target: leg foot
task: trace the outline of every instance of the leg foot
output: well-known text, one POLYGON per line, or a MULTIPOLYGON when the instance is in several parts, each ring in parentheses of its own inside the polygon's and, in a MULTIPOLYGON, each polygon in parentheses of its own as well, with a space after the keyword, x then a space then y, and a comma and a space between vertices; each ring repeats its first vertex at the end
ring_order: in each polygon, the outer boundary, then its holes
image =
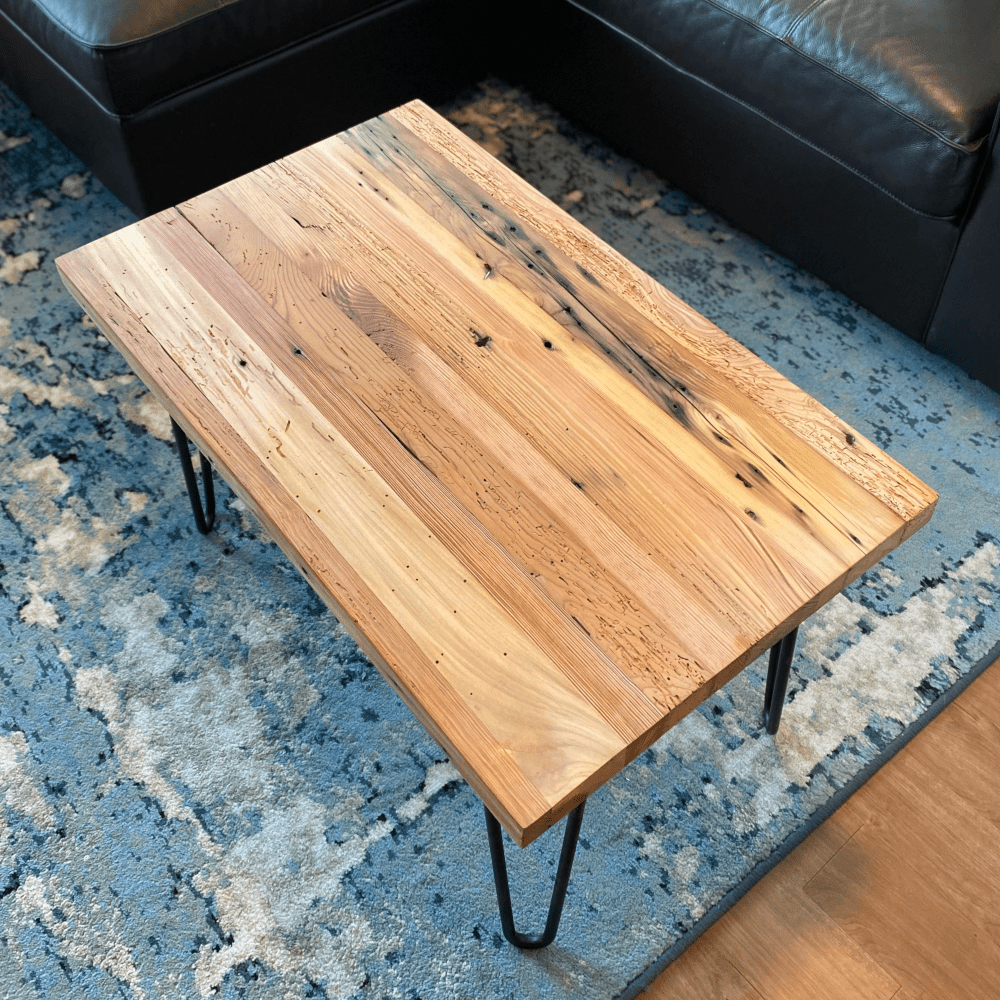
POLYGON ((534 949, 544 947, 553 941, 557 933, 581 827, 585 802, 583 802, 567 816, 562 848, 554 887, 544 930, 541 935, 535 936, 521 934, 515 929, 507 870, 504 852, 502 828, 488 808, 484 808, 499 909, 504 936, 509 942, 522 949, 534 949))
POLYGON ((797 634, 797 627, 771 648, 765 694, 765 729, 768 734, 773 735, 778 731, 797 634))
POLYGON ((203 509, 193 468, 187 437, 178 424, 171 418, 171 423, 194 516, 198 530, 203 534, 207 534, 213 526, 215 517, 215 504, 214 487, 211 464, 204 455, 200 455, 200 459, 205 497, 205 505, 203 509))

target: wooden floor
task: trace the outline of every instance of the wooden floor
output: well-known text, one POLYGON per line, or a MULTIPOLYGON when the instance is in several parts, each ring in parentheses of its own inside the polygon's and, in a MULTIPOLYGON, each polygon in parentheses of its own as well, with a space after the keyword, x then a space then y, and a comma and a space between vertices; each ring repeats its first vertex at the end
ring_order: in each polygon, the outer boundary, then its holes
POLYGON ((974 1000, 1000 997, 1000 666, 996 663, 735 906, 653 983, 643 997, 661 1000, 974 1000))

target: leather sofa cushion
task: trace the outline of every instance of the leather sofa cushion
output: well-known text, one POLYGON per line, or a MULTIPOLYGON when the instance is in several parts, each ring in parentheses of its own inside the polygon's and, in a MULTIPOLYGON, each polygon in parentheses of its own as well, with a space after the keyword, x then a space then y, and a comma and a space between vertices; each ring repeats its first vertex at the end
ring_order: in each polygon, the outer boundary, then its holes
POLYGON ((933 217, 958 215, 971 192, 1000 98, 1000 12, 994 0, 569 0, 711 88, 722 91, 839 162, 916 211, 933 217))
POLYGON ((189 88, 389 4, 391 0, 185 0, 0 0, 0 9, 65 70, 110 113, 125 116, 189 88))

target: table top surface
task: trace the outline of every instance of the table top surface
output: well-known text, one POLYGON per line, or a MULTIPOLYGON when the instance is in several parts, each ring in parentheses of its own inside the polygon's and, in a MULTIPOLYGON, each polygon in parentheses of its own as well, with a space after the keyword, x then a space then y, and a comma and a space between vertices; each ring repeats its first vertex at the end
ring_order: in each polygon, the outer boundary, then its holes
POLYGON ((248 504, 520 845, 530 842, 731 677, 929 519, 937 495, 883 452, 650 278, 423 104, 413 102, 63 256, 57 263, 69 288, 160 401, 248 504))

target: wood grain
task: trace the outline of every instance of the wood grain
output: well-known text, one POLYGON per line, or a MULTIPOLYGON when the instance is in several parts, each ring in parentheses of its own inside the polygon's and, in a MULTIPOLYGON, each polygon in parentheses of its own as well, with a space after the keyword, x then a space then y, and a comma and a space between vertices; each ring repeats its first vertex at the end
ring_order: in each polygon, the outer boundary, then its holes
POLYGON ((696 997, 700 1000, 766 1000, 740 972, 723 956, 714 949, 711 941, 703 937, 695 941, 684 954, 684 959, 670 980, 669 989, 662 977, 654 982, 643 995, 650 1000, 671 1000, 679 995, 696 997))
POLYGON ((709 694, 928 519, 935 494, 822 407, 713 328, 422 105, 414 102, 62 257, 57 263, 70 289, 176 419, 215 462, 520 844, 526 844, 606 780, 709 694))
POLYGON ((679 1000, 702 1000, 701 985, 720 963, 728 963, 768 1000, 780 996, 813 996, 827 1000, 854 1000, 859 996, 882 996, 884 992, 859 992, 859 983, 848 973, 858 949, 885 974, 880 990, 899 984, 891 1000, 949 1000, 994 997, 1000 940, 996 915, 1000 789, 984 777, 1000 768, 1000 737, 1000 661, 979 677, 967 690, 714 925, 652 984, 646 996, 679 1000), (756 929, 762 912, 774 915, 767 927, 768 955, 760 954, 756 929), (788 896, 797 897, 797 905, 787 906, 788 896))
POLYGON ((649 347, 655 348, 662 343, 668 353, 683 345, 700 361, 711 367, 715 376, 730 382, 751 400, 872 491, 916 530, 930 519, 937 494, 860 434, 606 244, 597 239, 576 220, 515 175, 511 178, 490 155, 417 100, 383 117, 408 128, 451 159, 497 200, 512 207, 520 219, 540 223, 540 233, 548 238, 550 247, 586 264, 576 269, 596 277, 599 270, 601 282, 620 297, 622 307, 629 306, 653 320, 666 336, 658 336, 649 347))
MULTIPOLYGON (((311 281, 296 282, 293 293, 284 283, 302 275, 285 254, 254 227, 252 236, 264 246, 279 282, 271 292, 261 270, 259 293, 276 298, 276 307, 294 327, 306 328, 314 338, 309 359, 328 373, 337 373, 379 418, 393 421, 393 432, 470 513, 488 523, 490 532, 535 580, 616 659, 659 706, 668 711, 690 693, 676 685, 668 665, 674 657, 676 670, 691 677, 695 668, 690 659, 677 657, 682 645, 677 635, 666 631, 663 622, 671 606, 646 555, 624 532, 615 531, 576 488, 493 412, 462 394, 460 384, 449 382, 442 393, 447 406, 398 368, 387 372, 385 383, 361 379, 360 373, 387 361, 375 344, 362 334, 347 340, 344 314, 311 281), (335 345, 323 332, 339 328, 343 335, 335 345), (560 525, 559 510, 573 512, 572 522, 560 525)), ((245 262, 243 229, 252 225, 222 192, 183 210, 205 232, 212 232, 213 214, 206 206, 222 201, 225 219, 241 224, 210 236, 216 247, 251 283, 257 280, 254 264, 245 262)), ((390 321, 379 315, 383 330, 390 321)))
MULTIPOLYGON (((898 989, 898 982, 884 970, 842 929, 829 921, 816 920, 814 904, 801 893, 802 884, 850 838, 851 827, 833 822, 817 831, 768 876, 768 892, 750 892, 737 905, 726 924, 713 926, 703 937, 703 955, 712 955, 716 963, 729 961, 765 1000, 800 1000, 804 997, 830 1000, 834 998, 865 997, 874 1000, 889 1000, 898 989)), ((647 992, 657 1000, 702 996, 685 985, 701 977, 699 955, 685 953, 647 992)))
POLYGON ((1000 927, 995 904, 1000 895, 1000 827, 996 824, 997 796, 994 786, 979 785, 984 798, 971 797, 965 782, 951 781, 952 773, 975 775, 979 754, 990 749, 975 739, 953 739, 957 729, 967 730, 970 720, 957 712, 933 727, 917 752, 902 752, 894 761, 891 784, 883 780, 879 793, 882 806, 804 887, 803 892, 907 989, 921 996, 927 983, 934 983, 934 992, 943 996, 989 996, 995 988, 996 972, 1000 967, 1000 927), (933 941, 934 948, 899 948, 898 941, 933 941), (964 848, 970 842, 976 844, 974 866, 964 848))
MULTIPOLYGON (((993 746, 1000 745, 1000 671, 990 670, 976 681, 976 699, 964 699, 960 700, 961 711, 975 720, 978 725, 986 726, 987 738, 993 746)), ((988 767, 989 755, 983 754, 983 765, 988 767)))

